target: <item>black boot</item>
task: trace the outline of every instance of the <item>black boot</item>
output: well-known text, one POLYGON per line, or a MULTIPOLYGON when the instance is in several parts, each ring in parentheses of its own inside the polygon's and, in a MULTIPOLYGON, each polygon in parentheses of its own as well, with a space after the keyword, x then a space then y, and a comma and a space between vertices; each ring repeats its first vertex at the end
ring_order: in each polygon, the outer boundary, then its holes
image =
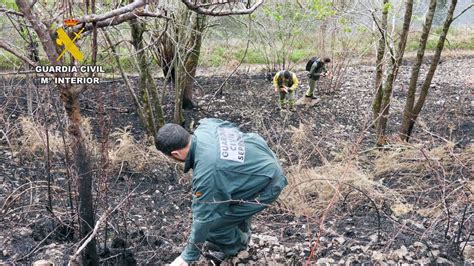
POLYGON ((209 251, 203 253, 204 256, 210 260, 216 265, 220 265, 227 257, 224 252, 218 251, 209 250, 209 251))
POLYGON ((227 257, 224 252, 222 252, 220 247, 217 245, 209 241, 205 241, 204 244, 203 248, 204 250, 203 255, 217 265, 220 265, 227 257))

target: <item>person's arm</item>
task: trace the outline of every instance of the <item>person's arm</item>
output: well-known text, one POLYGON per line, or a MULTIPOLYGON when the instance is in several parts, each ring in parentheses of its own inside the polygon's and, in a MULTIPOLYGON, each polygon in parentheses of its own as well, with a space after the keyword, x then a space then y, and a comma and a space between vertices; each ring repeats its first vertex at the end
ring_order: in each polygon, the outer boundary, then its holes
POLYGON ((299 82, 297 77, 295 73, 292 74, 292 79, 293 83, 291 87, 290 86, 290 91, 292 91, 296 90, 296 89, 298 86, 298 82, 299 82))
POLYGON ((326 64, 324 64, 323 67, 323 72, 326 73, 328 72, 328 69, 326 64))
POLYGON ((273 83, 275 92, 277 92, 279 88, 278 81, 280 72, 279 74, 279 72, 274 76, 273 81, 273 83))
POLYGON ((193 200, 192 205, 193 219, 191 231, 187 245, 181 254, 181 257, 188 263, 198 260, 200 255, 200 250, 197 246, 206 240, 209 230, 212 225, 217 219, 221 217, 222 210, 228 209, 229 202, 223 202, 230 199, 230 196, 225 194, 215 186, 214 180, 215 170, 209 170, 199 176, 194 176, 193 181, 193 200))

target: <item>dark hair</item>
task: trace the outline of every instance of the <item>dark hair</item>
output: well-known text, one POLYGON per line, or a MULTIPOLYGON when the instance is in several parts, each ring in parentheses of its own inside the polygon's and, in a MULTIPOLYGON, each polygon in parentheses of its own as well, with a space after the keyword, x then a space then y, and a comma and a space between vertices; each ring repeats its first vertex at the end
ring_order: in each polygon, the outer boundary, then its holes
POLYGON ((331 59, 327 57, 325 57, 324 59, 323 57, 323 62, 327 63, 331 62, 331 59))
POLYGON ((285 70, 283 74, 284 78, 286 79, 290 79, 291 78, 291 74, 290 71, 286 70, 285 70))
POLYGON ((161 128, 159 130, 155 137, 155 145, 157 149, 167 155, 171 155, 171 151, 179 150, 186 147, 190 140, 190 134, 184 128, 179 125, 171 123, 167 123, 161 128))

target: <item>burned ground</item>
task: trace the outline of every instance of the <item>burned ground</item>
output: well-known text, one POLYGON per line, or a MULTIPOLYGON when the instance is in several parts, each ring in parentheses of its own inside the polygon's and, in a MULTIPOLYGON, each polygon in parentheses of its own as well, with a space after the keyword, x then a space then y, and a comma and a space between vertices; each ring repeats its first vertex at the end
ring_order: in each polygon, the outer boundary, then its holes
MULTIPOLYGON (((240 73, 230 78, 222 88, 222 94, 216 92, 227 77, 208 74, 195 79, 195 108, 186 112, 186 125, 195 127, 200 118, 215 117, 235 122, 244 131, 260 133, 277 154, 290 177, 300 178, 308 168, 317 175, 324 170, 319 179, 336 180, 325 199, 323 191, 310 193, 291 181, 287 191, 303 192, 301 206, 292 205, 291 195, 285 194, 282 200, 254 219, 252 228, 253 236, 249 249, 228 262, 291 263, 304 263, 309 256, 322 262, 336 263, 391 262, 420 263, 453 263, 472 262, 473 243, 469 241, 472 230, 472 141, 474 111, 472 57, 444 59, 439 67, 410 145, 398 143, 396 135, 400 125, 410 68, 409 62, 402 67, 393 93, 388 130, 391 134, 387 150, 374 149, 374 131, 371 125, 371 111, 373 66, 356 65, 349 68, 339 89, 332 95, 320 95, 321 101, 313 107, 299 105, 294 112, 277 111, 277 97, 265 75, 240 73), (360 185, 344 167, 367 177, 367 186, 360 185)), ((49 172, 44 151, 24 152, 26 143, 21 137, 20 117, 26 115, 26 103, 22 80, 2 79, 1 84, 4 94, 0 96, 4 127, 0 153, 0 261, 23 264, 42 258, 64 264, 78 247, 78 240, 72 229, 77 227, 77 220, 69 215, 68 185, 76 186, 67 171, 68 159, 63 152, 52 152, 49 172), (47 208, 48 174, 52 181, 53 211, 47 208)), ((189 175, 182 174, 181 166, 156 155, 157 160, 140 164, 141 157, 125 159, 109 166, 106 175, 99 170, 95 173, 97 181, 107 184, 107 197, 101 185, 95 187, 97 219, 109 208, 122 202, 119 208, 110 214, 106 229, 99 234, 100 251, 103 264, 117 265, 170 263, 180 253, 189 232, 191 220, 189 175)), ((144 131, 122 82, 110 80, 85 92, 81 99, 81 107, 91 126, 91 134, 98 144, 105 131, 110 149, 121 140, 111 135, 117 129, 127 127, 137 146, 147 149, 151 143, 143 138, 144 131)), ((61 129, 64 118, 55 92, 38 86, 36 98, 43 104, 34 103, 36 122, 47 123, 52 131, 61 129)), ((171 121, 173 106, 173 91, 166 87, 163 100, 166 120, 171 121)), ((303 72, 297 72, 302 82, 296 96, 302 97, 308 82, 303 72)), ((94 163, 99 166, 102 149, 97 149, 94 163)), ((423 65, 422 72, 429 66, 423 65)))

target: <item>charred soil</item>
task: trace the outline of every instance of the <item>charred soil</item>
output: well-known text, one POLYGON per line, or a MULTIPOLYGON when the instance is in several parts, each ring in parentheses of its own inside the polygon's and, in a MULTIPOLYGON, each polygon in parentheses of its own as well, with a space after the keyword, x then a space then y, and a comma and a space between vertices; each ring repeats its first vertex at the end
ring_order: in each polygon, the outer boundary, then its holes
MULTIPOLYGON (((323 197, 323 192, 308 192, 298 188, 298 179, 291 183, 282 200, 254 218, 252 228, 253 236, 248 250, 226 261, 230 263, 303 263, 309 258, 329 263, 399 262, 410 263, 452 263, 473 262, 472 221, 473 182, 472 171, 474 98, 473 59, 468 57, 445 59, 440 66, 430 89, 429 97, 416 126, 411 144, 403 144, 397 140, 410 72, 410 61, 402 67, 392 97, 388 130, 389 144, 385 150, 374 149, 374 131, 372 127, 373 67, 364 65, 351 66, 344 72, 343 83, 331 94, 318 93, 320 100, 315 106, 297 105, 294 111, 278 110, 277 96, 263 74, 238 73, 227 80, 225 76, 200 76, 196 78, 194 96, 195 108, 185 111, 187 128, 195 128, 200 118, 214 117, 234 122, 247 132, 256 132, 262 135, 279 157, 290 178, 299 178, 309 169, 333 185, 328 199, 323 197), (353 174, 344 170, 346 166, 367 177, 370 187, 342 178, 353 174), (290 204, 291 193, 299 194, 308 204, 306 209, 290 204), (330 171, 342 166, 339 176, 330 171)), ((81 97, 82 112, 90 126, 91 147, 95 167, 96 221, 108 208, 122 205, 111 213, 98 236, 101 261, 104 265, 163 264, 171 262, 181 251, 187 239, 192 218, 189 176, 182 173, 181 166, 150 151, 152 143, 144 137, 144 130, 122 81, 103 80, 102 84, 88 89, 81 97), (143 157, 125 158, 104 166, 101 156, 105 156, 125 139, 122 134, 112 135, 117 129, 135 141, 132 145, 159 159, 140 163, 143 157)), ((0 79, 4 92, 0 97, 0 106, 3 110, 0 155, 0 262, 24 264, 43 258, 64 265, 78 247, 76 183, 69 150, 51 151, 49 161, 44 149, 33 149, 24 135, 28 133, 20 120, 28 114, 24 79, 0 79), (50 209, 48 194, 52 200, 50 209)), ((38 85, 33 91, 33 119, 61 141, 67 123, 55 91, 38 85)), ((166 120, 171 122, 174 96, 172 88, 166 87, 163 100, 166 120)), ((305 73, 297 72, 301 84, 297 92, 297 98, 303 97, 308 83, 305 73)), ((425 63, 422 73, 429 67, 425 63)))

